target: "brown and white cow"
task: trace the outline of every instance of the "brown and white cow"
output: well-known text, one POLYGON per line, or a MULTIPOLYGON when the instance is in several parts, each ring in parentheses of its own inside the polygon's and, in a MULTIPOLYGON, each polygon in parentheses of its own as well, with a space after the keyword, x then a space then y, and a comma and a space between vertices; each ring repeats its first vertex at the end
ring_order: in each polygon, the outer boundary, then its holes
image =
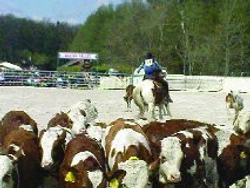
POLYGON ((61 163, 64 157, 64 152, 66 144, 66 142, 68 142, 74 137, 69 138, 71 134, 67 134, 69 135, 68 140, 66 139, 67 131, 63 128, 60 126, 56 126, 54 127, 50 127, 47 129, 41 130, 39 137, 39 143, 41 155, 42 156, 41 161, 41 167, 52 172, 58 172, 60 163, 61 163))
POLYGON ((73 124, 71 129, 74 134, 80 134, 86 131, 87 126, 92 124, 99 120, 97 119, 98 115, 98 112, 96 108, 89 99, 85 99, 87 100, 80 101, 77 103, 71 106, 68 112, 67 113, 70 119, 72 120, 73 124))
POLYGON ((22 188, 32 188, 37 187, 41 184, 42 176, 42 172, 40 167, 40 163, 41 157, 39 151, 39 144, 38 137, 34 132, 25 130, 26 129, 19 128, 21 129, 11 131, 5 138, 3 145, 3 147, 7 152, 8 154, 13 156, 17 162, 18 176, 18 187, 22 188))
POLYGON ((231 126, 216 126, 217 130, 216 129, 215 134, 218 139, 219 146, 218 151, 218 169, 220 180, 220 187, 222 188, 226 188, 228 187, 238 180, 239 180, 250 174, 250 137, 242 134, 238 134, 232 130, 231 126))
POLYGON ((189 129, 199 127, 207 126, 208 124, 201 122, 192 120, 182 119, 172 119, 164 122, 152 122, 147 124, 143 126, 143 130, 149 140, 152 153, 153 153, 154 159, 157 159, 161 150, 161 140, 175 133, 180 131, 189 129))
POLYGON ((64 128, 71 129, 72 129, 73 125, 73 121, 70 118, 67 113, 63 112, 59 112, 61 113, 56 113, 56 115, 50 119, 50 120, 47 125, 47 128, 51 127, 60 126, 64 128))
POLYGON ((4 142, 5 138, 10 132, 14 130, 18 130, 21 125, 24 129, 28 128, 26 129, 32 130, 37 136, 38 132, 37 124, 26 112, 22 111, 9 111, 9 112, 5 114, 3 118, 1 119, 0 128, 0 142, 1 144, 4 142))
POLYGON ((176 187, 218 187, 218 181, 219 179, 217 171, 217 150, 218 146, 217 139, 213 133, 214 132, 209 130, 214 128, 207 126, 209 127, 201 127, 180 131, 164 138, 160 141, 161 143, 161 149, 159 157, 151 167, 155 169, 158 169, 160 186, 161 184, 166 185, 173 185, 176 187))
POLYGON ((110 171, 113 172, 119 169, 126 171, 126 175, 120 183, 127 187, 132 188, 142 188, 146 187, 148 183, 149 173, 148 165, 152 160, 151 150, 150 149, 148 140, 146 136, 140 126, 136 124, 134 120, 128 120, 120 118, 110 124, 110 126, 106 128, 105 136, 103 138, 102 145, 104 146, 107 163, 107 165, 110 171))
POLYGON ((101 145, 95 140, 83 134, 81 134, 72 139, 68 144, 65 151, 65 156, 63 161, 60 167, 60 183, 61 187, 84 188, 106 188, 105 169, 105 158, 104 151, 101 145))
POLYGON ((40 131, 39 138, 39 143, 42 157, 41 161, 41 165, 44 169, 57 172, 59 170, 59 166, 62 161, 63 160, 65 147, 70 140, 74 137, 74 135, 71 130, 73 125, 72 121, 69 117, 67 113, 61 112, 62 113, 57 113, 55 116, 50 119, 47 125, 47 128, 40 131))

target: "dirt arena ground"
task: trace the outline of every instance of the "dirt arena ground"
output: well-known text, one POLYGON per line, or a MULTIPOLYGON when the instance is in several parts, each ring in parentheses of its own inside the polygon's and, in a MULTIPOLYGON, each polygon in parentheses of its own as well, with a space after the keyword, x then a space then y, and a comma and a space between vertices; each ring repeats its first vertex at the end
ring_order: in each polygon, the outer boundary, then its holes
MULTIPOLYGON (((139 112, 137 107, 132 102, 132 112, 127 111, 125 102, 123 99, 125 92, 124 90, 79 90, 73 89, 51 88, 21 87, 8 86, 6 87, 0 87, 0 119, 10 110, 23 110, 26 112, 38 123, 39 129, 44 128, 50 119, 57 113, 61 111, 67 111, 71 105, 82 99, 90 99, 97 108, 99 112, 99 119, 104 122, 109 123, 114 120, 121 117, 124 118, 136 118, 139 112)), ((226 92, 209 92, 171 91, 171 96, 174 101, 170 106, 172 113, 172 119, 182 118, 196 120, 219 125, 223 124, 226 125, 232 124, 232 120, 228 120, 225 102, 226 92)), ((244 100, 245 110, 250 110, 250 93, 240 93, 244 100)), ((167 115, 165 118, 170 119, 167 115)))

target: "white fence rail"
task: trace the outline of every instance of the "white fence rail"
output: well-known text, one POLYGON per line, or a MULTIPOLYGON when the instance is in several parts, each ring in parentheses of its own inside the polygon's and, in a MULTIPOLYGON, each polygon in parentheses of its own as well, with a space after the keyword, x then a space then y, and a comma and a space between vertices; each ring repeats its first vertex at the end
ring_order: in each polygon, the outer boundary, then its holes
MULTIPOLYGON (((250 92, 250 77, 231 77, 209 76, 186 76, 178 74, 169 74, 166 78, 169 84, 169 89, 174 91, 201 91, 212 92, 223 91, 227 92, 231 90, 233 90, 241 92, 250 92)), ((105 78, 100 77, 100 87, 103 89, 124 89, 127 85, 131 84, 136 85, 143 80, 143 75, 135 75, 133 76, 121 78, 111 78, 113 77, 105 78)))
MULTIPOLYGON (((0 86, 10 85, 8 86, 17 85, 25 86, 50 87, 65 87, 85 89, 125 89, 126 86, 130 84, 136 85, 142 81, 143 75, 111 76, 102 73, 90 72, 67 72, 45 71, 5 71, 0 73, 0 86)), ((168 80, 170 90, 183 91, 226 91, 235 90, 241 92, 250 92, 250 77, 230 77, 208 76, 186 76, 179 74, 169 74, 166 78, 167 82, 168 80)))
POLYGON ((46 71, 3 71, 1 72, 0 73, 0 85, 5 86, 12 86, 16 85, 23 86, 27 86, 48 87, 69 87, 84 88, 91 89, 98 86, 99 84, 100 78, 100 74, 99 74, 92 72, 87 72, 89 73, 83 72, 79 73, 73 72, 68 72, 46 71))

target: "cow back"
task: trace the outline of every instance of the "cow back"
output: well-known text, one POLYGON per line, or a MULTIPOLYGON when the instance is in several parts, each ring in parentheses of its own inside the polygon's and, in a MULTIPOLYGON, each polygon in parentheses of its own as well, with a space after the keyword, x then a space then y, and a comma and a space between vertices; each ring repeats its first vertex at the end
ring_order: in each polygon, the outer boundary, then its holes
POLYGON ((71 129, 73 125, 73 123, 71 119, 69 117, 67 113, 61 112, 59 113, 57 113, 48 123, 47 128, 52 127, 58 126, 59 124, 59 126, 71 129))
POLYGON ((41 157, 39 152, 39 148, 38 137, 35 133, 31 132, 21 129, 17 130, 15 130, 11 132, 7 135, 5 140, 3 144, 4 149, 6 149, 10 155, 11 154, 17 157, 17 165, 19 177, 19 186, 22 187, 32 188, 37 186, 42 182, 40 182, 42 174, 41 172, 40 163, 41 157))
POLYGON ((29 125, 32 127, 35 134, 38 134, 38 131, 37 124, 26 112, 22 111, 11 111, 7 113, 6 113, 2 119, 1 121, 0 132, 0 142, 3 143, 6 135, 11 132, 11 131, 16 130, 22 125, 29 125))
POLYGON ((164 122, 152 122, 146 125, 142 128, 148 139, 149 139, 152 152, 155 158, 158 158, 158 156, 160 152, 160 141, 164 138, 182 130, 185 130, 198 127, 207 126, 208 124, 201 122, 192 120, 180 119, 171 119, 173 120, 168 120, 164 122))
MULTIPOLYGON (((104 151, 100 144, 95 140, 83 134, 81 134, 71 140, 68 144, 65 151, 65 156, 60 168, 59 174, 61 187, 72 187, 76 188, 81 187, 92 187, 93 185, 90 179, 89 173, 94 172, 98 170, 103 173, 105 172, 105 158, 104 151), (74 164, 74 160, 76 156, 82 154, 82 158, 78 163, 74 164), (76 180, 67 180, 70 173, 71 177, 76 180), (90 155, 84 159, 84 153, 90 155)), ((106 184, 104 178, 101 181, 99 178, 99 188, 103 187, 104 188, 106 184)))
POLYGON ((111 123, 109 128, 107 129, 106 130, 106 134, 103 139, 104 141, 103 145, 105 149, 105 154, 109 159, 110 153, 114 153, 111 155, 113 156, 115 152, 117 155, 115 164, 116 163, 114 168, 116 169, 117 167, 117 163, 126 161, 127 160, 132 156, 137 156, 139 159, 144 160, 148 163, 152 162, 152 158, 151 151, 149 147, 149 143, 147 138, 140 125, 139 125, 133 120, 128 120, 120 118, 111 123), (129 130, 132 132, 134 132, 142 137, 146 141, 146 145, 145 145, 138 140, 136 140, 138 141, 135 140, 140 138, 135 138, 134 140, 135 144, 137 141, 140 143, 136 146, 134 145, 129 146, 123 150, 125 151, 116 153, 117 152, 113 149, 111 152, 113 141, 119 132, 125 130, 125 129, 129 130))

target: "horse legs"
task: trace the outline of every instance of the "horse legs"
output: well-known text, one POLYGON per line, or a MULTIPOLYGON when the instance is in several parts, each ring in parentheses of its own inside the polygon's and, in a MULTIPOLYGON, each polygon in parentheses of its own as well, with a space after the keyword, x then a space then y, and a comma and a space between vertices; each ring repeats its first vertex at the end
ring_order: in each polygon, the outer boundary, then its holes
POLYGON ((164 105, 165 104, 160 104, 159 106, 158 104, 159 112, 159 119, 162 120, 163 118, 163 114, 166 115, 166 111, 164 105))
POLYGON ((163 119, 163 115, 167 115, 171 117, 172 117, 172 114, 169 107, 169 103, 163 103, 158 106, 159 110, 159 119, 163 119))
POLYGON ((136 97, 138 98, 134 98, 134 103, 139 107, 139 111, 140 111, 138 116, 140 117, 138 118, 142 118, 145 119, 145 115, 146 107, 144 103, 143 102, 141 97, 136 97))
POLYGON ((149 103, 148 105, 148 109, 149 117, 150 121, 153 120, 157 119, 155 117, 155 105, 153 103, 149 103))
POLYGON ((167 112, 167 113, 171 118, 172 116, 172 114, 170 110, 169 104, 167 104, 165 105, 167 112))

